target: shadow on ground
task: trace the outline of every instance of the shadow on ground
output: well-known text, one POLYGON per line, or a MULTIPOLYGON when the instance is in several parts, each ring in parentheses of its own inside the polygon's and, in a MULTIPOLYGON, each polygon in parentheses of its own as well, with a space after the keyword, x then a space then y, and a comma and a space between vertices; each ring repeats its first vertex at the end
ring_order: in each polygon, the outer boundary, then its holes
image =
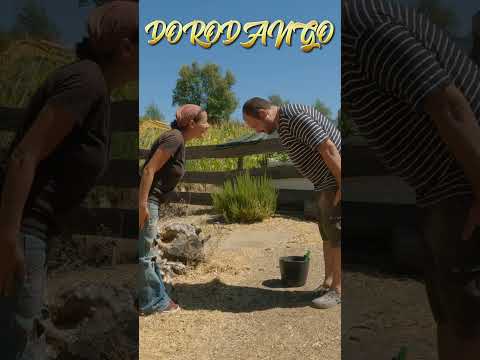
POLYGON ((314 294, 310 291, 274 290, 252 287, 228 285, 216 279, 208 283, 198 284, 176 284, 174 288, 174 298, 183 309, 190 310, 215 310, 224 312, 241 313, 273 309, 276 308, 297 308, 309 306, 314 294))

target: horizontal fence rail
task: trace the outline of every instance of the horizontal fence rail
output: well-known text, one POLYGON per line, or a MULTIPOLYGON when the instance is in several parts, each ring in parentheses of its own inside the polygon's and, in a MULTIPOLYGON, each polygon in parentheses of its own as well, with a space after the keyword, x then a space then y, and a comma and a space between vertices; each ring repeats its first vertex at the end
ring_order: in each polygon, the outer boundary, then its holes
MULTIPOLYGON (((248 169, 243 170, 243 156, 285 151, 277 138, 253 143, 238 144, 233 146, 217 145, 186 147, 186 160, 194 160, 212 158, 238 158, 238 169, 233 171, 211 172, 188 171, 181 182, 188 184, 198 184, 221 185, 226 181, 233 179, 240 173, 247 172, 253 176, 260 176, 265 175, 274 180, 304 178, 293 165, 286 165, 248 169)), ((388 172, 378 160, 374 152, 370 149, 364 139, 360 137, 351 137, 342 142, 342 177, 349 179, 355 179, 367 176, 387 176, 388 172)), ((313 191, 282 189, 279 194, 279 206, 298 208, 303 204, 305 211, 312 208, 313 191)), ((209 193, 181 192, 176 199, 199 205, 211 205, 211 197, 209 193)), ((149 150, 141 149, 139 153, 141 159, 145 159, 149 150)))
POLYGON ((256 168, 243 170, 239 170, 220 172, 201 172, 191 171, 186 173, 182 181, 186 183, 199 183, 220 185, 224 183, 225 181, 230 180, 242 173, 248 173, 253 176, 261 176, 265 175, 272 179, 302 178, 294 166, 276 166, 274 167, 256 168))
MULTIPOLYGON (((235 158, 266 153, 279 152, 283 152, 284 150, 277 139, 271 139, 256 143, 248 143, 231 146, 208 145, 206 146, 188 146, 186 149, 186 160, 194 160, 208 158, 235 158)), ((140 158, 145 159, 148 153, 148 150, 142 149, 140 152, 140 158)))

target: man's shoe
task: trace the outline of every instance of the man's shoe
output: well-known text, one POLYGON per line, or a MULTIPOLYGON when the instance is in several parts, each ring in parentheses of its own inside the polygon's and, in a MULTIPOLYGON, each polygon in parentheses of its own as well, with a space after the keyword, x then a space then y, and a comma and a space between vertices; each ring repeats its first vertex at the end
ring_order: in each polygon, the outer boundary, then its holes
POLYGON ((327 286, 323 284, 322 284, 312 291, 317 297, 320 297, 326 294, 330 289, 331 288, 327 286))
POLYGON ((324 295, 317 298, 312 301, 312 305, 316 308, 323 309, 328 309, 336 306, 340 304, 341 304, 341 295, 334 290, 329 290, 329 291, 324 294, 324 295))

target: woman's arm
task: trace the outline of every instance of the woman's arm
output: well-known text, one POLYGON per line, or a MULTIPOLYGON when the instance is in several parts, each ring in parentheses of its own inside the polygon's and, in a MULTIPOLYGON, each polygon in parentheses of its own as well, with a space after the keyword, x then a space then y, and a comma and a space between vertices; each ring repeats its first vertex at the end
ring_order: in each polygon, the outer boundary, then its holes
POLYGON ((170 152, 160 147, 156 151, 152 157, 144 167, 141 178, 139 193, 139 228, 142 229, 145 222, 149 216, 147 206, 148 197, 151 187, 155 173, 160 170, 172 155, 170 152))
POLYGON ((32 185, 37 165, 51 153, 72 130, 74 125, 74 119, 69 113, 61 109, 50 106, 46 106, 39 114, 37 118, 22 140, 14 150, 8 164, 0 205, 0 233, 2 237, 0 241, 0 288, 4 289, 12 279, 12 273, 23 270, 23 264, 19 264, 19 259, 22 257, 17 246, 17 238, 21 223, 24 207, 32 185))

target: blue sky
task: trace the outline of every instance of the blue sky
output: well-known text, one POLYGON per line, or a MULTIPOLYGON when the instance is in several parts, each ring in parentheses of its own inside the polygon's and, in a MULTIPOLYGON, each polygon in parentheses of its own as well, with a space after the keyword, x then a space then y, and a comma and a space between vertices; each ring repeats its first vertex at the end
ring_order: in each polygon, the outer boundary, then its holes
MULTIPOLYGON (((224 71, 228 69, 235 73, 237 80, 234 90, 239 100, 239 106, 233 116, 240 118, 239 109, 244 100, 252 96, 266 96, 276 93, 291 101, 310 104, 318 97, 325 102, 335 113, 339 106, 340 93, 340 47, 339 0, 325 1, 306 0, 298 3, 272 0, 262 1, 245 0, 241 2, 227 2, 216 0, 200 3, 189 0, 173 2, 157 0, 140 0, 141 7, 140 32, 141 55, 140 84, 140 112, 153 101, 169 119, 173 117, 174 109, 171 104, 171 95, 181 64, 189 64, 195 60, 200 63, 214 62, 220 65, 224 71), (179 45, 172 46, 164 42, 152 47, 147 44, 149 37, 143 30, 144 26, 152 20, 157 19, 168 21, 175 19, 185 23, 194 19, 223 21, 233 19, 243 22, 258 20, 288 20, 306 21, 314 18, 319 20, 328 19, 334 22, 337 27, 337 33, 332 42, 323 49, 306 54, 299 50, 298 37, 295 37, 291 48, 284 46, 280 51, 273 47, 271 39, 267 48, 257 45, 252 49, 246 50, 239 45, 240 40, 228 47, 218 44, 208 51, 188 44, 187 38, 183 39, 179 45)), ((70 48, 85 34, 85 20, 91 7, 78 8, 78 0, 34 0, 46 9, 47 14, 60 31, 60 44, 70 48)), ((458 35, 465 35, 471 31, 471 15, 480 10, 480 3, 472 1, 440 0, 440 2, 454 8, 459 18, 458 35)), ((2 3, 1 29, 9 29, 14 23, 18 13, 27 0, 7 0, 2 3)), ((402 0, 406 3, 415 3, 417 0, 402 0)))
POLYGON ((142 0, 140 15, 140 114, 151 102, 156 103, 168 120, 173 118, 175 109, 172 105, 172 90, 174 89, 180 67, 184 64, 190 64, 194 61, 203 64, 210 62, 218 64, 224 72, 228 70, 232 71, 237 81, 233 89, 240 102, 232 118, 241 119, 241 107, 244 101, 253 96, 267 97, 273 94, 277 94, 291 102, 313 104, 316 98, 321 99, 335 115, 340 106, 340 12, 339 1, 331 1, 305 0, 300 3, 281 1, 259 1, 245 0, 241 2, 228 2, 216 0, 200 3, 195 1, 170 2, 166 6, 155 0, 142 0), (313 19, 321 21, 327 19, 335 24, 337 32, 332 41, 322 49, 316 49, 310 53, 301 52, 299 35, 294 36, 291 48, 284 44, 280 50, 273 46, 274 40, 270 38, 268 47, 264 47, 259 44, 250 49, 245 49, 239 44, 247 38, 242 36, 230 46, 225 46, 220 42, 208 50, 190 44, 186 35, 178 45, 171 45, 164 40, 154 46, 148 45, 149 36, 143 29, 149 22, 159 19, 168 22, 177 20, 184 24, 196 19, 207 22, 214 19, 222 23, 234 19, 243 23, 251 21, 282 19, 287 23, 291 20, 305 22, 313 19))

